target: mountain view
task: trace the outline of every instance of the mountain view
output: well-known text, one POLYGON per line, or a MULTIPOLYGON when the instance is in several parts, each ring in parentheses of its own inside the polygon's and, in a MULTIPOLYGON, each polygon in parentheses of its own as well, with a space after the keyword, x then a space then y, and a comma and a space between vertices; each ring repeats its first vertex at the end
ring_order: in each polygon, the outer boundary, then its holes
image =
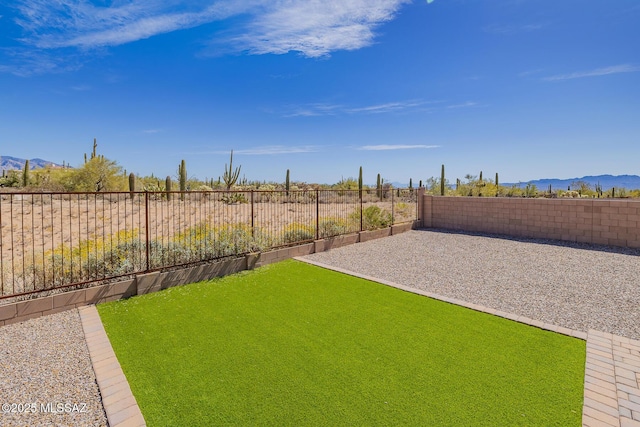
MULTIPOLYGON (((4 156, 0 156, 0 170, 19 170, 23 169, 27 159, 18 158, 10 156, 6 156, 2 155, 4 156)), ((63 166, 53 162, 49 161, 38 158, 29 159, 30 169, 35 169, 44 167, 49 165, 55 167, 61 167, 63 166)))
MULTIPOLYGON (((594 187, 599 184, 604 189, 617 188, 636 189, 640 188, 640 176, 636 175, 619 175, 617 176, 606 174, 605 175, 587 176, 566 179, 548 178, 539 179, 525 182, 511 183, 503 183, 504 186, 517 186, 523 188, 529 184, 534 185, 540 190, 547 189, 550 184, 553 190, 564 190, 579 182, 587 183, 590 187, 594 187)), ((20 170, 24 168, 26 159, 9 156, 0 156, 0 170, 20 170)), ((48 166, 59 167, 63 166, 54 162, 38 158, 29 159, 30 165, 30 169, 36 169, 48 166)), ((396 188, 408 187, 408 183, 395 182, 391 182, 391 185, 396 188)))
POLYGON ((640 188, 640 176, 636 175, 620 175, 616 176, 605 174, 606 175, 586 176, 567 179, 539 179, 526 182, 512 183, 506 183, 503 185, 508 186, 516 185, 520 187, 524 187, 528 184, 534 185, 540 190, 545 190, 551 185, 552 190, 565 190, 577 183, 582 182, 587 183, 590 187, 594 187, 599 184, 603 189, 618 188, 635 189, 640 188))

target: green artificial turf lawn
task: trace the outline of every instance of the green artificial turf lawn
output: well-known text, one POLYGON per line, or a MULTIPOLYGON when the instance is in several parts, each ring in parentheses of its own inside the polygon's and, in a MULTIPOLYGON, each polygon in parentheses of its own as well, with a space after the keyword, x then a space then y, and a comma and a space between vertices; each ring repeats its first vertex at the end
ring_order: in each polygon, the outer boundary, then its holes
POLYGON ((291 260, 230 276, 97 306, 104 326, 142 412, 149 426, 267 425, 286 426, 311 425, 533 426, 579 426, 581 419, 586 342, 291 260))

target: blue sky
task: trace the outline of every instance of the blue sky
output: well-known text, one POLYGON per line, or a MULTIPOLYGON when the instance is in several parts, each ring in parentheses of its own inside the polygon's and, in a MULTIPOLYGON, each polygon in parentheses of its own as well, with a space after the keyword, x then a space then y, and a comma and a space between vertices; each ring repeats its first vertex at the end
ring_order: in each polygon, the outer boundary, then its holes
POLYGON ((0 7, 0 154, 80 165, 97 137, 98 151, 128 170, 142 175, 175 176, 180 159, 186 159, 189 175, 201 179, 221 176, 231 150, 247 179, 282 181, 288 168, 293 180, 328 183, 355 176, 362 165, 366 182, 373 183, 378 172, 391 183, 439 176, 441 164, 445 164, 449 181, 482 171, 487 178, 499 172, 502 183, 601 174, 640 174, 640 3, 636 0, 278 0, 104 1, 67 0, 17 0, 0 7))

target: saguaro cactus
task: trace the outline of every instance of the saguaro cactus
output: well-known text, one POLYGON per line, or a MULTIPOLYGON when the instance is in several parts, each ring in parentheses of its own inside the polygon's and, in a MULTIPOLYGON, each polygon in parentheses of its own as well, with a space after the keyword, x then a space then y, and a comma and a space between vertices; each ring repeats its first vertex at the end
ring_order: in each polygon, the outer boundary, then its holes
POLYGON ((179 169, 179 181, 180 191, 186 191, 186 184, 187 178, 186 163, 184 159, 181 162, 179 169))
POLYGON ((182 200, 184 200, 184 193, 186 190, 187 173, 186 168, 186 163, 184 159, 183 159, 179 167, 179 179, 180 193, 181 191, 180 198, 182 200))
POLYGON ((132 200, 134 198, 135 186, 135 182, 136 178, 134 173, 132 171, 129 175, 129 186, 130 196, 132 200))
POLYGON ((382 187, 381 178, 380 174, 377 174, 377 181, 376 186, 378 198, 382 199, 382 187))
POLYGON ((23 186, 24 187, 28 186, 29 185, 30 177, 30 164, 29 160, 26 160, 22 176, 23 186))
POLYGON ((171 190, 172 182, 170 176, 167 176, 165 180, 165 187, 167 200, 171 200, 171 194, 172 188, 171 190))
POLYGON ((412 178, 410 178, 409 183, 409 187, 407 187, 411 190, 413 189, 412 180, 412 178))
POLYGON ((363 180, 363 173, 362 166, 360 166, 359 171, 358 183, 359 197, 362 198, 363 180))
POLYGON ((495 177, 496 193, 496 198, 499 194, 499 185, 498 174, 496 171, 495 177))
POLYGON ((445 194, 445 167, 443 163, 441 169, 440 189, 441 196, 444 196, 445 194))
POLYGON ((227 191, 231 189, 231 188, 237 181, 242 166, 237 167, 234 171, 233 166, 233 150, 231 150, 230 160, 228 168, 225 163, 225 170, 223 176, 223 180, 226 186, 227 191))
POLYGON ((97 140, 98 139, 94 138, 93 143, 93 147, 92 151, 91 158, 92 159, 96 157, 97 145, 97 140))
POLYGON ((290 171, 288 168, 286 172, 285 187, 287 197, 289 196, 290 184, 290 171))

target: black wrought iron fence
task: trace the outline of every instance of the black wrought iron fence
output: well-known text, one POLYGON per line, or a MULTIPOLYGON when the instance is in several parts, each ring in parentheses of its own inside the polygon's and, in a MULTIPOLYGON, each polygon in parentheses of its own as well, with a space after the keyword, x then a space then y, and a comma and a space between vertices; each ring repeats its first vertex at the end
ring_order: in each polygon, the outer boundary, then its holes
POLYGON ((372 190, 237 191, 175 192, 61 193, 0 193, 0 299, 48 290, 96 282, 280 247, 371 229, 381 228, 417 219, 417 191, 410 189, 390 189, 383 192, 372 190))

